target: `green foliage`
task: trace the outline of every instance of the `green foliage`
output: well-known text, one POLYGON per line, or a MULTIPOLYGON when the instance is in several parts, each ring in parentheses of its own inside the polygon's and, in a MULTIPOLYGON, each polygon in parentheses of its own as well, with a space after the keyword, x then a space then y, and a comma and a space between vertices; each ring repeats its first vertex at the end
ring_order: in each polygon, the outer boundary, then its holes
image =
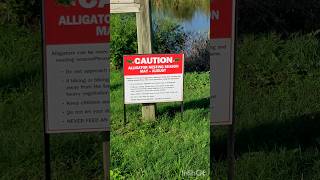
POLYGON ((40 33, 33 33, 28 30, 24 28, 18 28, 15 26, 0 26, 0 31, 2 35, 0 37, 0 88, 9 89, 13 88, 18 87, 26 81, 35 77, 39 77, 39 70, 41 66, 41 62, 40 49, 41 45, 40 38, 40 33))
POLYGON ((159 18, 161 19, 154 19, 153 22, 153 53, 179 53, 184 50, 188 37, 187 33, 185 33, 182 27, 176 22, 172 20, 164 18, 159 18))
POLYGON ((280 53, 280 58, 288 64, 289 73, 295 73, 301 75, 305 75, 309 74, 311 75, 316 72, 319 71, 320 65, 320 44, 319 40, 312 35, 302 36, 297 35, 299 34, 295 34, 290 37, 291 41, 286 41, 288 42, 284 43, 280 53))
MULTIPOLYGON (((111 61, 113 66, 117 69, 122 68, 122 63, 123 55, 136 54, 137 52, 137 36, 135 16, 129 15, 112 15, 111 18, 111 61)), ((153 53, 175 53, 180 52, 184 49, 186 42, 188 39, 188 35, 184 32, 182 27, 178 23, 173 21, 169 19, 157 19, 153 21, 153 53)))
POLYGON ((135 16, 131 15, 124 15, 120 14, 122 15, 115 15, 111 16, 111 62, 113 66, 117 69, 118 69, 123 66, 122 65, 123 55, 128 55, 137 53, 137 30, 135 20, 135 16))
POLYGON ((110 170, 110 175, 111 179, 116 180, 124 180, 125 178, 125 177, 121 175, 120 171, 117 169, 113 170, 110 170))
POLYGON ((190 53, 188 57, 186 58, 185 63, 185 71, 188 72, 202 72, 209 71, 210 69, 210 63, 208 63, 209 58, 210 60, 209 48, 210 48, 209 44, 210 40, 205 36, 202 35, 204 34, 194 34, 191 42, 189 43, 191 44, 190 53))
POLYGON ((238 52, 239 56, 237 63, 237 70, 240 74, 239 79, 244 80, 248 83, 250 83, 253 88, 262 87, 272 87, 272 86, 284 83, 290 83, 298 78, 298 79, 319 74, 318 71, 320 67, 320 63, 319 61, 320 55, 319 51, 320 45, 318 39, 313 35, 305 35, 303 36, 295 34, 285 41, 281 39, 279 35, 273 34, 263 35, 258 36, 250 35, 243 38, 238 52))

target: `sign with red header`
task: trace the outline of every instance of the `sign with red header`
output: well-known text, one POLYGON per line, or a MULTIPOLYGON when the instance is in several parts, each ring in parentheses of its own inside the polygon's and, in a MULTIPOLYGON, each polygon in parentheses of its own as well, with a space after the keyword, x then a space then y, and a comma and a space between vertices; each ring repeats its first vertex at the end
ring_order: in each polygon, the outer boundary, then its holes
POLYGON ((47 133, 79 132, 100 131, 105 131, 109 130, 109 44, 110 34, 109 30, 110 10, 110 4, 109 0, 43 0, 43 37, 45 85, 45 101, 46 119, 45 124, 47 133))
POLYGON ((234 0, 212 0, 211 3, 211 16, 210 20, 211 22, 210 35, 211 39, 224 38, 232 38, 233 28, 233 6, 234 0))
POLYGON ((211 0, 211 7, 210 30, 210 60, 211 82, 211 96, 210 100, 211 108, 211 125, 229 125, 233 123, 233 93, 234 59, 235 27, 235 12, 236 0, 211 0))
POLYGON ((45 25, 46 43, 51 44, 67 44, 90 43, 104 43, 108 42, 110 38, 109 33, 110 9, 109 0, 101 0, 99 1, 95 0, 91 1, 85 0, 65 0, 70 2, 69 4, 63 3, 59 3, 60 0, 45 0, 45 8, 44 6, 45 14, 45 22, 49 22, 45 25))
POLYGON ((125 104, 146 103, 169 102, 179 101, 183 101, 183 84, 184 62, 184 54, 151 54, 149 55, 130 55, 124 56, 123 67, 124 75, 125 97, 125 104))

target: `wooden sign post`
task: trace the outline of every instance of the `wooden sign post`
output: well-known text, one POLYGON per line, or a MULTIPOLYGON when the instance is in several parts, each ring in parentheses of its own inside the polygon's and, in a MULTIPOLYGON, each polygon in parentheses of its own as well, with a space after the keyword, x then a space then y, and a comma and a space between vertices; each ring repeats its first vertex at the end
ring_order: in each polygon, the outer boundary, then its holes
MULTIPOLYGON (((151 24, 152 26, 151 17, 151 7, 150 0, 111 0, 111 13, 136 13, 137 34, 138 48, 138 54, 151 54, 152 52, 152 35, 151 24)), ((156 118, 156 104, 152 103, 148 103, 146 104, 142 104, 142 119, 145 120, 155 120, 156 118)))
MULTIPOLYGON (((152 22, 151 24, 150 1, 148 0, 140 0, 141 10, 139 13, 136 13, 137 32, 138 42, 138 53, 141 54, 151 54, 152 52, 152 36, 151 32, 152 32, 151 28, 152 22)), ((145 120, 155 120, 156 118, 156 104, 142 104, 142 119, 145 120)))

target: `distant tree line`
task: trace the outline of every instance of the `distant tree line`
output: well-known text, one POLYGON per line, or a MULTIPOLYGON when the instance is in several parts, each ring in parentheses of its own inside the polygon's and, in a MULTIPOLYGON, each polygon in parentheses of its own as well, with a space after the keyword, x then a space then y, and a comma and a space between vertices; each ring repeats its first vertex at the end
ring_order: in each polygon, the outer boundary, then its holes
MULTIPOLYGON (((241 33, 262 32, 267 32, 274 31, 285 35, 294 32, 308 32, 320 29, 320 0, 238 0, 239 6, 239 30, 241 33)), ((0 24, 9 23, 15 23, 20 25, 31 26, 39 25, 39 22, 41 10, 41 0, 0 0, 0 24)), ((209 13, 209 4, 210 0, 153 0, 153 9, 163 9, 179 18, 183 18, 182 14, 190 14, 190 11, 195 11, 200 9, 204 12, 209 13)))

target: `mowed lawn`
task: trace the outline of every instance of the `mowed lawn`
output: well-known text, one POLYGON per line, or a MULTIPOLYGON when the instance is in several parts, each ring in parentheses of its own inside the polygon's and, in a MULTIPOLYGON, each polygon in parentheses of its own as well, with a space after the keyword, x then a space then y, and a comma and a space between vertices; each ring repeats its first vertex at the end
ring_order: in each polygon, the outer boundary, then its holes
MULTIPOLYGON (((266 34, 259 36, 249 35, 241 39, 236 70, 236 157, 236 178, 245 180, 268 179, 273 180, 296 179, 320 179, 320 104, 319 41, 312 35, 297 35, 284 40, 275 35, 266 34)), ((185 74, 185 99, 183 121, 181 117, 179 103, 165 103, 157 104, 157 122, 141 122, 141 105, 128 105, 127 110, 128 124, 123 126, 123 82, 121 70, 112 70, 111 75, 111 159, 112 179, 208 179, 209 161, 209 103, 210 89, 209 72, 189 72, 185 74), (183 177, 183 171, 205 170, 207 176, 195 177, 183 177)), ((0 27, 0 175, 0 179, 43 179, 43 131, 40 38, 38 33, 33 34, 25 30, 14 27, 0 27)), ((55 179, 103 179, 102 148, 102 133, 74 133, 68 134, 51 135, 52 175, 55 179)), ((214 133, 215 179, 226 179, 227 162, 226 155, 227 129, 223 127, 216 127, 214 133)))

